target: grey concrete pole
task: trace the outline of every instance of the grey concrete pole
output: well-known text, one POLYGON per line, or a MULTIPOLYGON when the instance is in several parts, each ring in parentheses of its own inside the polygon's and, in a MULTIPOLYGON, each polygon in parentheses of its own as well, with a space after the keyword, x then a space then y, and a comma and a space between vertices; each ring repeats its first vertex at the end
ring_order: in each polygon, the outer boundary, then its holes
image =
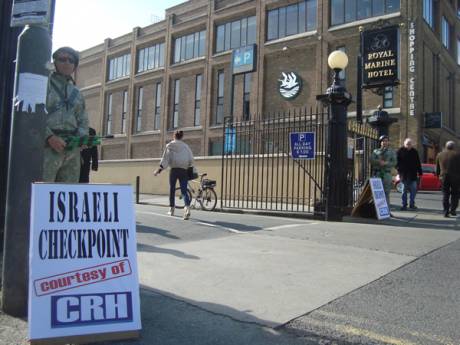
MULTIPOLYGON (((31 182, 42 180, 43 153, 45 138, 46 115, 44 104, 39 104, 35 107, 24 106, 20 103, 14 106, 12 117, 6 207, 4 249, 2 282, 2 308, 5 313, 18 317, 27 316, 28 277, 28 256, 30 217, 31 182)), ((21 90, 32 95, 39 91, 32 79, 48 78, 49 72, 46 67, 51 55, 51 41, 48 28, 40 26, 27 26, 19 37, 15 81, 15 98, 21 90)))
POLYGON ((14 85, 14 78, 15 66, 14 62, 16 55, 18 37, 20 33, 20 28, 10 28, 10 21, 13 0, 7 0, 0 4, 0 192, 0 221, 0 245, 3 249, 3 237, 5 213, 6 193, 6 186, 8 159, 8 152, 10 133, 10 118, 12 111, 12 104, 14 85))

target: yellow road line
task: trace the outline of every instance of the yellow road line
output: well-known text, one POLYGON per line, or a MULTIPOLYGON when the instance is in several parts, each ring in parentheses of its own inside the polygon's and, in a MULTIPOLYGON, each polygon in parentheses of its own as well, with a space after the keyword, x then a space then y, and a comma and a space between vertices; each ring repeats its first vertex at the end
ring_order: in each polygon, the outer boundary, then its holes
MULTIPOLYGON (((408 334, 415 337, 427 339, 427 340, 436 342, 443 345, 460 345, 460 342, 456 342, 450 338, 444 336, 433 334, 427 334, 423 332, 415 331, 411 330, 401 327, 395 326, 394 328, 400 331, 408 334)), ((356 323, 373 324, 377 325, 377 322, 368 319, 360 318, 355 316, 349 315, 345 315, 323 310, 318 310, 313 314, 317 314, 325 316, 329 318, 342 320, 345 321, 350 321, 356 323)), ((315 315, 309 315, 312 317, 315 315)))

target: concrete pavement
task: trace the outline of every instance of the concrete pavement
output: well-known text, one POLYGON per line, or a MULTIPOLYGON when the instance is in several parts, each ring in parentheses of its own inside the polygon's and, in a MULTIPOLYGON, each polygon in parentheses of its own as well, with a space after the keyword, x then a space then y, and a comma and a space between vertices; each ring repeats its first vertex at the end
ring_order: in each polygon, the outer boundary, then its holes
MULTIPOLYGON (((423 277, 405 280, 423 270, 425 262, 444 272, 438 261, 445 262, 454 273, 458 265, 457 241, 460 237, 456 219, 444 219, 436 208, 438 195, 426 194, 426 202, 418 212, 400 212, 394 209, 395 218, 384 222, 348 218, 343 223, 329 223, 313 220, 273 218, 251 215, 193 212, 191 221, 185 222, 179 217, 165 217, 166 208, 150 205, 137 205, 138 235, 138 257, 140 274, 143 324, 142 339, 123 343, 130 344, 362 344, 456 344, 456 332, 447 327, 443 328, 435 327, 425 333, 421 331, 425 319, 436 325, 428 310, 420 314, 420 322, 401 327, 401 323, 408 311, 417 316, 417 307, 407 303, 411 290, 419 292, 418 303, 423 303, 435 310, 437 304, 448 307, 448 301, 459 307, 458 294, 445 292, 446 286, 431 286, 426 270, 423 277), (383 309, 381 303, 388 307, 384 314, 389 316, 394 308, 400 320, 396 323, 378 311, 383 309), (187 231, 207 231, 202 239, 187 235, 187 231), (450 295, 446 302, 437 295, 450 295), (429 198, 436 199, 432 205, 429 198)), ((25 322, 0 315, 0 344, 23 343, 25 322), (19 338, 11 343, 11 337, 16 331, 19 338)), ((454 320, 455 312, 448 314, 447 320, 454 320)), ((447 284, 449 279, 445 272, 441 275, 447 284)), ((165 199, 160 196, 157 200, 160 205, 165 199)), ((394 195, 396 206, 398 195, 394 195)))

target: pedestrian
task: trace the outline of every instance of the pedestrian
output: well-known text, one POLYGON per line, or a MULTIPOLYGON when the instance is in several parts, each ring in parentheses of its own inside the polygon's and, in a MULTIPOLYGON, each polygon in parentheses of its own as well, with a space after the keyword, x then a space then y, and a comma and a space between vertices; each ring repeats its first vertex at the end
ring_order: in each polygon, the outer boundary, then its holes
MULTIPOLYGON (((97 145, 92 145, 89 147, 81 150, 81 165, 79 183, 89 183, 89 178, 90 170, 97 171, 98 169, 98 152, 97 145)), ((96 136, 96 132, 93 128, 89 127, 89 136, 92 137, 96 136)))
POLYGON ((401 211, 407 210, 408 203, 407 202, 407 197, 408 191, 410 196, 409 201, 409 208, 412 210, 416 210, 415 199, 417 191, 418 180, 423 174, 420 160, 418 152, 413 146, 412 140, 410 138, 406 138, 403 146, 398 149, 397 154, 397 163, 396 167, 400 178, 400 180, 404 187, 402 195, 402 204, 401 211))
POLYGON ((392 185, 392 170, 396 165, 396 153, 393 149, 389 147, 389 138, 386 134, 379 137, 380 147, 374 150, 371 155, 371 159, 372 175, 375 177, 381 178, 387 202, 389 208, 390 206, 390 193, 392 185))
POLYGON ((448 141, 445 146, 445 149, 436 156, 436 174, 440 179, 442 183, 443 203, 443 207, 444 217, 449 217, 449 215, 456 216, 456 211, 459 200, 460 178, 460 153, 455 150, 455 143, 452 141, 448 141))
POLYGON ((74 147, 68 146, 65 139, 73 136, 82 137, 88 135, 88 118, 85 109, 85 103, 82 95, 76 86, 72 76, 78 66, 79 60, 79 53, 70 47, 63 47, 56 50, 52 55, 55 68, 55 71, 49 75, 46 104, 48 114, 46 121, 46 134, 44 154, 43 181, 48 182, 55 182, 78 183, 80 174, 80 147, 74 147))
POLYGON ((170 167, 169 184, 169 203, 170 209, 168 213, 172 216, 174 215, 175 205, 175 192, 177 179, 179 180, 180 188, 185 202, 184 215, 183 217, 185 220, 190 218, 190 203, 191 201, 187 192, 188 178, 187 169, 193 166, 193 155, 191 150, 187 144, 182 141, 183 135, 183 131, 178 130, 174 134, 173 140, 167 144, 160 163, 160 167, 153 173, 156 176, 169 166, 170 167))

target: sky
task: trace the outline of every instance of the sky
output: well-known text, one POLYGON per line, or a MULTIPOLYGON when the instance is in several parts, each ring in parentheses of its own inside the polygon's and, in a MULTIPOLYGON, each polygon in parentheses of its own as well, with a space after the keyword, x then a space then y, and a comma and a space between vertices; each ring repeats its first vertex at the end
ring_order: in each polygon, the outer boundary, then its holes
POLYGON ((165 9, 187 1, 185 0, 56 0, 55 15, 53 35, 53 51, 59 47, 64 46, 70 46, 77 50, 83 50, 103 43, 105 38, 115 38, 131 32, 135 26, 144 27, 152 24, 152 17, 156 16, 163 19, 165 15, 165 9))

